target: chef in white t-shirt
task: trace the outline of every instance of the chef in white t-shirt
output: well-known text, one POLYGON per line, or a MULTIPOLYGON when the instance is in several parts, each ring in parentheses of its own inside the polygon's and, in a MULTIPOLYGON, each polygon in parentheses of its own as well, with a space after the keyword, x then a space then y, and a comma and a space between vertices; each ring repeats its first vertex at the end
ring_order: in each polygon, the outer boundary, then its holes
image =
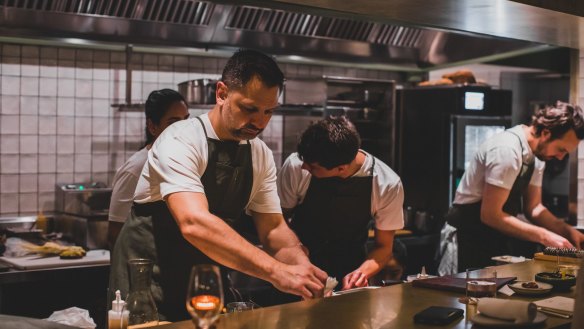
POLYGON ((147 140, 145 146, 129 158, 117 171, 113 179, 108 221, 108 241, 111 250, 124 223, 130 212, 137 183, 147 158, 148 151, 158 136, 172 123, 189 118, 189 114, 186 102, 180 93, 171 89, 154 90, 150 93, 145 103, 146 133, 147 140))
POLYGON ((303 132, 298 145, 298 151, 287 158, 278 176, 278 190, 285 217, 291 217, 290 225, 308 251, 310 260, 329 274, 342 282, 342 289, 366 286, 370 278, 386 266, 392 257, 392 248, 395 231, 404 226, 403 211, 404 192, 399 176, 384 163, 370 154, 360 149, 360 138, 353 125, 344 117, 334 118, 330 117, 312 124, 303 132), (365 248, 371 221, 375 227, 375 247, 367 252, 365 248))
MULTIPOLYGON (((276 185, 276 169, 272 154, 263 141, 255 138, 267 125, 278 102, 278 97, 283 85, 283 74, 273 59, 262 53, 250 50, 239 50, 228 60, 216 90, 216 104, 208 114, 173 124, 160 135, 151 149, 137 186, 131 215, 120 232, 111 261, 110 291, 120 290, 124 296, 129 286, 127 260, 136 257, 152 259, 154 263, 152 291, 161 318, 171 321, 190 319, 184 304, 190 271, 193 265, 209 263, 219 264, 268 281, 281 291, 309 298, 322 296, 327 274, 310 263, 297 237, 289 228, 282 215, 276 185), (238 232, 244 212, 252 216, 263 250, 243 238, 238 232)), ((230 284, 224 280, 226 291, 230 284)), ((224 296, 229 301, 229 293, 224 296)))
POLYGON ((458 250, 458 265, 459 271, 472 267, 483 267, 492 265, 491 256, 508 255, 532 257, 539 244, 551 247, 565 248, 574 247, 581 248, 584 240, 584 235, 569 225, 555 217, 541 202, 541 188, 545 161, 554 158, 561 159, 576 149, 580 140, 584 139, 584 125, 582 111, 580 107, 558 102, 557 106, 536 110, 532 118, 532 126, 518 125, 490 138, 481 145, 463 176, 457 190, 453 204, 447 216, 448 223, 457 228, 458 250), (517 217, 522 212, 528 221, 521 220, 517 217))

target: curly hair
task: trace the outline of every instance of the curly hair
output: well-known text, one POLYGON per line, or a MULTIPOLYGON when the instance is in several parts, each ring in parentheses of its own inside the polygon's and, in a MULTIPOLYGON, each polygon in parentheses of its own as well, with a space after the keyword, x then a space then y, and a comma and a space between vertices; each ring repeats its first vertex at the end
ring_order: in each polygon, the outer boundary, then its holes
POLYGON ((297 148, 298 154, 301 160, 310 163, 317 163, 321 166, 329 170, 338 166, 350 163, 355 158, 360 147, 360 137, 353 124, 343 116, 339 117, 331 117, 320 120, 310 125, 303 133, 300 138, 297 148))
POLYGON ((556 106, 547 106, 544 108, 537 109, 532 117, 532 126, 535 127, 535 136, 538 138, 545 129, 549 130, 551 134, 550 140, 560 138, 571 129, 573 129, 578 139, 580 140, 584 139, 584 117, 582 109, 578 105, 574 105, 558 101, 556 106))

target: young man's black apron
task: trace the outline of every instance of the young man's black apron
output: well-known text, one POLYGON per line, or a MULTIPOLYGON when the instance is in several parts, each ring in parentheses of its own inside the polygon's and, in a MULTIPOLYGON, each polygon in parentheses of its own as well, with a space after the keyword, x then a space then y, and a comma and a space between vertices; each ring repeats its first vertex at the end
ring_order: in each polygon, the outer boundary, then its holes
POLYGON ((373 161, 369 176, 342 179, 337 177, 325 178, 312 177, 307 192, 303 201, 296 209, 290 225, 301 241, 308 249, 311 262, 326 272, 329 276, 334 277, 340 282, 344 276, 358 268, 366 259, 366 244, 369 224, 372 219, 371 212, 371 200, 373 173, 376 158, 372 157, 373 161))
MULTIPOLYGON (((494 264, 490 257, 505 255, 533 257, 533 253, 537 251, 538 245, 534 243, 510 237, 486 225, 481 221, 480 212, 482 201, 470 204, 453 204, 446 218, 449 224, 457 228, 458 250, 458 268, 460 273, 468 268, 477 267, 483 268, 494 264)), ((528 186, 534 171, 535 161, 529 163, 523 163, 520 171, 512 187, 503 209, 506 213, 516 216, 523 210, 522 197, 528 186)), ((523 154, 524 147, 520 137, 514 132, 507 130, 507 132, 516 136, 519 140, 523 154)))
MULTIPOLYGON (((194 264, 217 264, 184 239, 177 224, 163 201, 143 204, 134 204, 131 215, 125 224, 115 246, 110 279, 110 289, 121 289, 123 296, 128 292, 127 259, 140 257, 152 259, 155 263, 152 291, 158 307, 158 311, 166 320, 175 321, 191 318, 185 308, 186 290, 191 269, 194 264)), ((208 153, 208 163, 205 171, 201 178, 210 212, 221 218, 237 231, 241 224, 239 218, 249 200, 253 182, 253 173, 251 147, 249 141, 245 144, 229 141, 221 141, 209 138, 202 120, 198 118, 207 137, 208 153)), ((224 278, 224 296, 229 297, 228 288, 229 282, 224 278)), ((222 269, 222 275, 227 273, 222 269)))

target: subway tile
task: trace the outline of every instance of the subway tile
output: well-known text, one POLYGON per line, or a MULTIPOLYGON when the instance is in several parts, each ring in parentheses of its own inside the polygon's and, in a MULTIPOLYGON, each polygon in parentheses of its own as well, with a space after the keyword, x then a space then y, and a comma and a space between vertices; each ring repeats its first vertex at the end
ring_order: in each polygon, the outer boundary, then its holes
POLYGON ((133 68, 133 69, 131 78, 133 82, 141 82, 143 79, 143 75, 142 66, 140 65, 133 68))
POLYGON ((146 65, 144 66, 144 70, 142 73, 142 81, 145 82, 158 82, 158 76, 157 67, 155 66, 146 65))
POLYGON ((21 74, 21 62, 20 58, 16 57, 3 57, 1 67, 3 76, 20 76, 21 74))
POLYGON ((108 184, 109 180, 110 172, 94 172, 96 171, 92 172, 91 181, 96 182, 103 182, 107 184, 108 184))
POLYGON ((21 75, 24 76, 33 77, 37 77, 40 75, 39 60, 38 58, 24 58, 22 59, 21 68, 21 75))
POLYGON ((93 136, 91 139, 91 150, 92 154, 108 154, 109 152, 109 137, 97 136, 93 136))
POLYGON ((7 56, 20 57, 21 55, 21 46, 19 45, 4 44, 3 46, 2 44, 2 54, 3 56, 7 56))
POLYGON ((203 62, 201 57, 191 56, 193 57, 189 57, 189 71, 193 72, 202 73, 203 71, 203 62))
POLYGON ((78 136, 91 136, 92 134, 92 118, 90 117, 76 117, 75 120, 75 135, 78 136))
POLYGON ((142 99, 140 91, 142 90, 142 83, 141 81, 135 82, 137 81, 133 81, 131 85, 132 100, 133 99, 137 99, 142 100, 139 102, 144 102, 142 99))
POLYGON ((55 174, 57 170, 57 156, 56 156, 53 151, 53 154, 39 154, 39 173, 55 174))
POLYGON ((18 154, 20 149, 19 145, 20 141, 19 135, 8 135, 2 134, 0 140, 0 154, 4 155, 7 154, 18 154))
POLYGON ((76 60, 79 61, 85 62, 89 62, 93 61, 94 57, 94 55, 93 50, 85 49, 79 49, 77 50, 76 51, 76 60))
POLYGON ((55 190, 55 180, 56 178, 54 173, 50 173, 46 174, 39 174, 38 177, 38 191, 41 192, 54 192, 55 190))
POLYGON ((55 97, 39 97, 39 114, 42 115, 56 115, 57 113, 57 98, 55 97))
POLYGON ((21 155, 20 156, 20 166, 19 171, 21 174, 25 174, 38 173, 38 155, 36 154, 23 154, 21 155))
POLYGON ((20 163, 19 165, 20 156, 17 154, 12 154, 8 155, 2 155, 0 158, 0 168, 2 168, 2 172, 6 174, 15 174, 19 173, 19 169, 20 163))
POLYGON ((65 154, 69 155, 74 153, 74 143, 75 137, 73 136, 57 136, 57 154, 60 155, 65 154))
POLYGON ((56 182, 56 184, 70 183, 74 183, 74 179, 73 178, 74 176, 72 172, 69 172, 65 173, 57 173, 56 182))
POLYGON ((9 95, 4 95, 1 99, 1 104, 0 113, 3 114, 19 114, 20 110, 20 98, 19 96, 9 95))
POLYGON ((19 132, 19 116, 17 115, 1 115, 0 118, 0 125, 1 129, 0 132, 2 135, 7 134, 18 134, 19 132))
POLYGON ((93 98, 106 99, 110 98, 109 97, 109 90, 110 82, 108 81, 95 80, 92 82, 93 86, 92 90, 93 94, 93 98))
POLYGON ((173 81, 176 86, 175 86, 171 89, 178 90, 178 84, 182 82, 190 80, 189 79, 189 72, 174 72, 173 79, 173 81))
POLYGON ((20 95, 21 79, 20 77, 7 76, 3 75, 1 83, 2 83, 1 94, 4 95, 20 95))
POLYGON ((32 174, 28 175, 22 175, 20 178, 20 187, 19 191, 22 192, 36 192, 38 189, 38 175, 36 174, 32 174))
POLYGON ((73 178, 74 176, 73 181, 76 182, 92 182, 91 173, 89 172, 75 172, 73 178))
POLYGON ((92 157, 92 172, 96 173, 103 172, 107 172, 108 170, 108 165, 109 155, 107 154, 93 154, 92 157))
POLYGON ((74 115, 75 107, 74 98, 59 97, 58 99, 57 97, 57 115, 60 116, 72 116, 74 115))
POLYGON ((38 206, 37 193, 20 193, 19 196, 19 212, 22 213, 36 213, 38 210, 38 206))
POLYGON ((20 134, 23 134, 38 135, 39 131, 38 118, 40 118, 36 115, 21 115, 20 118, 20 134))
POLYGON ((74 133, 74 118, 72 117, 68 117, 61 116, 57 117, 57 135, 73 135, 74 133))
POLYGON ((117 109, 112 107, 111 106, 109 101, 105 99, 96 99, 94 98, 91 103, 92 109, 92 116, 97 117, 110 117, 114 111, 117 111, 117 109))
POLYGON ((41 58, 40 65, 40 75, 41 77, 54 78, 58 76, 57 60, 55 59, 51 59, 41 58))
POLYGON ((53 191, 49 192, 44 192, 38 193, 38 207, 39 211, 46 212, 51 212, 55 211, 55 193, 56 192, 53 191))
POLYGON ((109 63, 110 59, 110 52, 105 50, 94 50, 93 56, 93 60, 94 64, 97 63, 109 63))
POLYGON ((125 102, 125 94, 126 90, 125 83, 123 82, 115 81, 117 82, 110 83, 110 98, 113 104, 114 103, 125 102))
POLYGON ((62 155, 57 156, 57 173, 73 173, 74 165, 74 155, 72 154, 66 154, 62 155))
POLYGON ((92 152, 92 140, 89 138, 76 138, 75 141, 75 154, 88 154, 92 152))
POLYGON ((76 154, 74 158, 75 160, 74 169, 75 167, 75 172, 91 172, 92 166, 92 158, 91 154, 76 154))
POLYGON ((73 79, 69 79, 63 78, 58 80, 57 91, 59 92, 56 94, 60 97, 71 97, 75 96, 75 80, 73 79))
POLYGON ((186 56, 178 55, 173 57, 173 65, 175 68, 188 68, 189 64, 189 58, 186 56))
POLYGON ((59 60, 69 60, 71 61, 75 59, 75 49, 63 48, 59 48, 58 51, 58 56, 59 60))
POLYGON ((157 65, 165 67, 164 66, 172 67, 174 64, 174 56, 172 55, 159 55, 158 57, 158 61, 157 65))
POLYGON ((146 101, 148 97, 151 92, 158 89, 158 83, 144 82, 142 85, 142 89, 141 98, 143 101, 144 102, 146 101))
POLYGON ((127 136, 142 136, 144 133, 144 122, 142 118, 127 118, 126 121, 126 128, 125 132, 127 136))
POLYGON ((75 77, 75 72, 74 63, 73 61, 59 60, 58 63, 57 72, 57 76, 60 78, 65 78, 74 79, 75 77))
POLYGON ((121 64, 125 63, 126 59, 126 55, 125 52, 121 52, 113 51, 111 52, 110 53, 110 62, 113 63, 119 63, 117 64, 123 63, 121 64))
POLYGON ((35 96, 22 96, 20 99, 20 113, 22 114, 26 114, 33 115, 37 116, 39 112, 39 97, 35 96))
POLYGON ((79 80, 92 80, 93 70, 91 66, 91 63, 83 63, 85 62, 79 63, 78 61, 76 69, 75 70, 75 78, 79 80))
POLYGON ((55 78, 42 77, 41 79, 40 77, 40 88, 39 95, 42 96, 53 96, 57 95, 57 84, 58 80, 55 78))
POLYGON ((133 68, 141 66, 143 63, 143 54, 134 52, 131 57, 130 60, 130 64, 131 64, 133 68))
POLYGON ((85 119, 90 118, 92 115, 92 107, 91 100, 86 98, 75 98, 75 116, 78 117, 82 117, 85 119))
POLYGON ((39 94, 39 79, 35 77, 22 77, 21 80, 21 87, 20 91, 21 95, 30 96, 38 96, 39 94))
POLYGON ((154 54, 144 54, 142 59, 142 63, 145 65, 149 65, 156 66, 159 64, 158 57, 158 55, 154 54))
POLYGON ((18 193, 19 189, 19 183, 20 175, 14 174, 8 175, 2 174, 4 175, 0 175, 0 193, 18 193))
POLYGON ((107 118, 98 117, 94 117, 92 121, 92 127, 93 125, 92 134, 94 136, 108 136, 109 128, 109 119, 107 118))
POLYGON ((93 74, 93 80, 104 80, 108 81, 110 78, 110 73, 109 64, 103 63, 94 63, 93 74))
POLYGON ((46 116, 42 115, 38 117, 39 119, 39 135, 42 135, 41 140, 47 135, 56 135, 57 133, 57 117, 55 116, 46 116))
POLYGON ((55 154, 57 149, 56 144, 57 146, 57 137, 54 132, 53 134, 41 135, 39 138, 39 153, 42 154, 55 154))
POLYGON ((17 213, 18 212, 19 204, 19 199, 18 194, 14 193, 8 194, 3 193, 1 194, 0 195, 0 204, 2 205, 1 212, 3 214, 17 213))
POLYGON ((123 136, 113 136, 113 137, 109 145, 109 149, 110 153, 117 153, 126 151, 125 146, 125 137, 123 136))
POLYGON ((40 50, 40 56, 41 58, 50 59, 57 59, 58 57, 58 49, 54 47, 41 47, 40 50))
POLYGON ((37 154, 38 152, 38 135, 20 135, 20 155, 37 154))
POLYGON ((114 112, 114 116, 111 121, 110 130, 109 134, 115 137, 121 135, 125 135, 125 124, 126 118, 122 116, 121 116, 119 112, 115 113, 114 112))

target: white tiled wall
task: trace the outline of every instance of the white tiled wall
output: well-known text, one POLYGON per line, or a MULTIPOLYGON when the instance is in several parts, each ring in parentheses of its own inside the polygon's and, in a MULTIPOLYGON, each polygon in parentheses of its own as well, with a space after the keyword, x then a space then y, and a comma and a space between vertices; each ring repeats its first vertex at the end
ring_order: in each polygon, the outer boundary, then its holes
MULTIPOLYGON (((118 111, 109 104, 125 102, 125 52, 11 44, 0 44, 0 216, 20 215, 54 210, 54 187, 56 183, 100 181, 110 184, 116 169, 144 143, 144 117, 142 113, 118 111)), ((132 58, 132 102, 143 102, 152 90, 164 88, 176 88, 178 83, 190 79, 219 77, 226 60, 222 58, 159 54, 135 53, 132 58)), ((329 75, 385 79, 395 78, 396 74, 382 71, 283 63, 281 67, 288 78, 329 75)), ((263 139, 275 149, 276 162, 281 163, 278 147, 281 143, 281 123, 277 118, 263 134, 263 139)), ((195 115, 203 111, 192 111, 195 115)))

